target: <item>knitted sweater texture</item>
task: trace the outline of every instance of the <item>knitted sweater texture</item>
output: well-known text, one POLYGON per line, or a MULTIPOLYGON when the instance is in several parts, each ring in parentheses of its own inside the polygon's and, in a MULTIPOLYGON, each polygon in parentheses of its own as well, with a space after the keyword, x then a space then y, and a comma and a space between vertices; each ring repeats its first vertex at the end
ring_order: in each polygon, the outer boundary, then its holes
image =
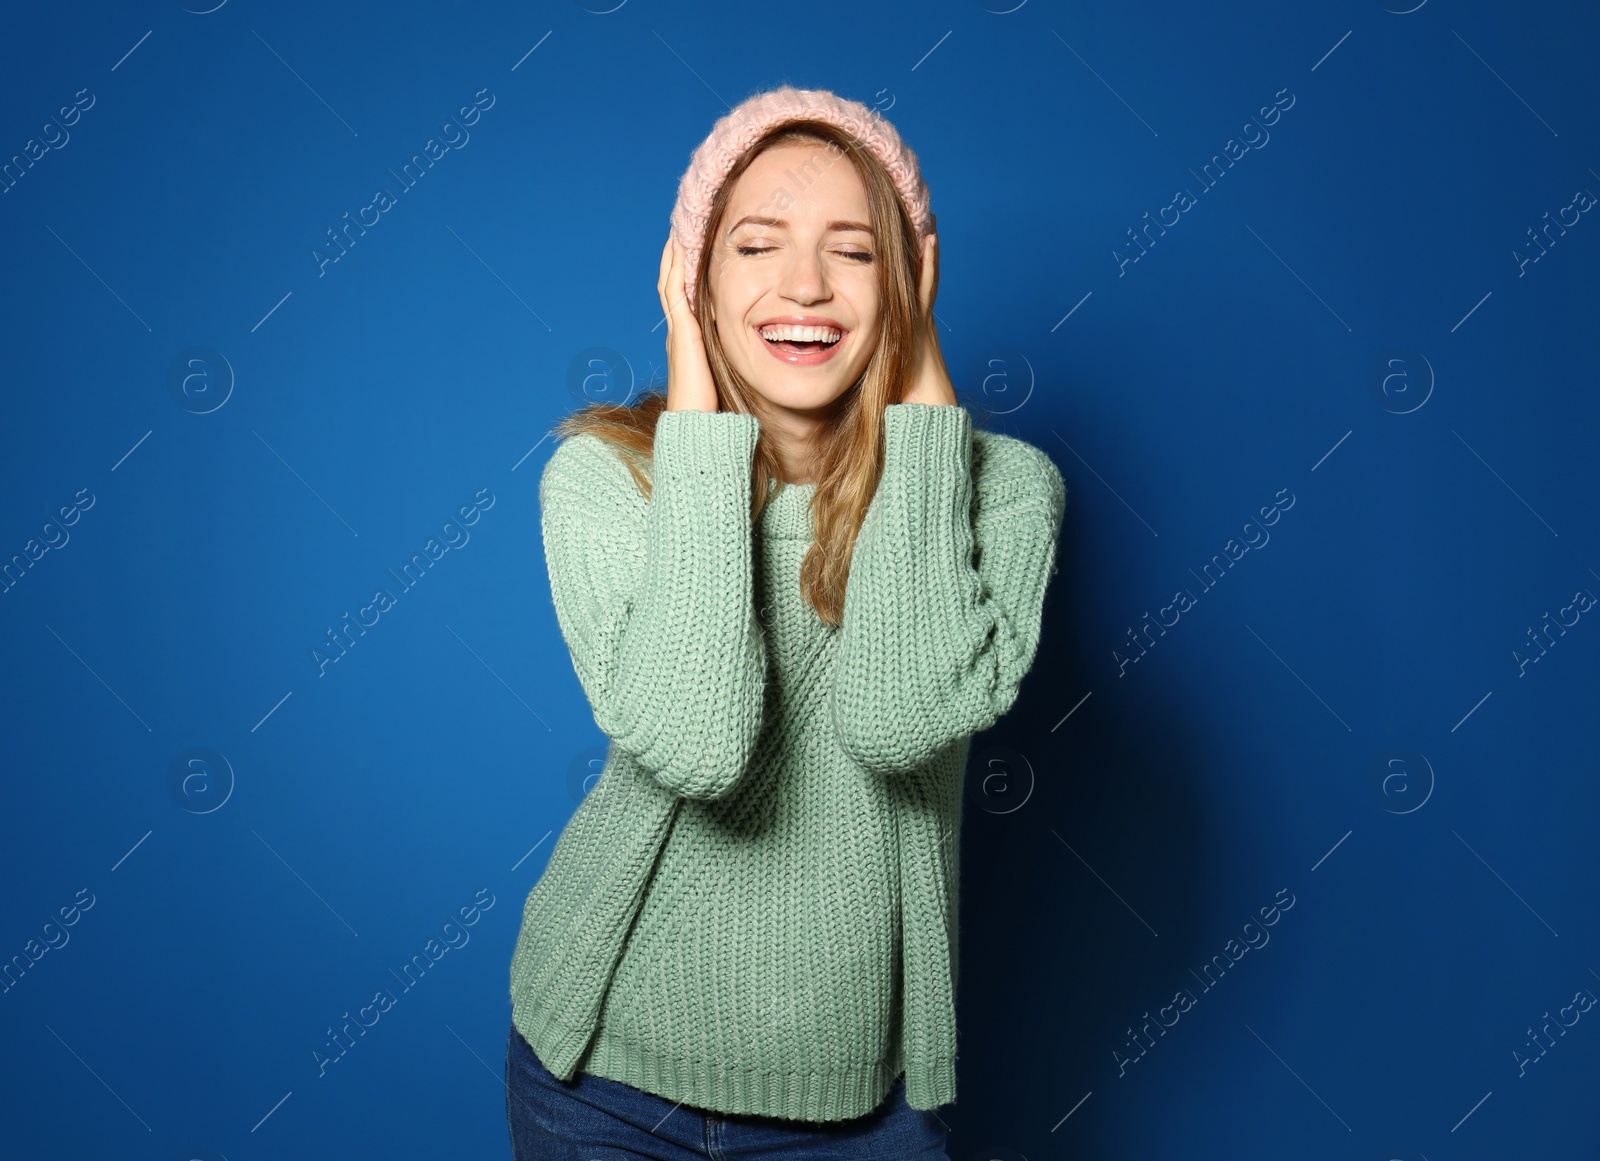
POLYGON ((589 433, 567 438, 548 460, 540 485, 542 535, 558 623, 597 725, 611 740, 602 774, 565 826, 526 901, 510 974, 513 1022, 551 1072, 565 1081, 583 1070, 698 1108, 820 1122, 869 1113, 903 1071, 909 1105, 926 1110, 955 1100, 960 795, 970 738, 1008 711, 1033 660, 1067 494, 1059 471, 1043 451, 1017 438, 973 428, 963 407, 906 403, 886 408, 884 469, 853 550, 841 628, 827 627, 800 594, 800 565, 811 540, 811 485, 782 485, 752 523, 750 470, 760 428, 755 417, 732 412, 663 411, 655 431, 649 500, 609 444, 589 433))

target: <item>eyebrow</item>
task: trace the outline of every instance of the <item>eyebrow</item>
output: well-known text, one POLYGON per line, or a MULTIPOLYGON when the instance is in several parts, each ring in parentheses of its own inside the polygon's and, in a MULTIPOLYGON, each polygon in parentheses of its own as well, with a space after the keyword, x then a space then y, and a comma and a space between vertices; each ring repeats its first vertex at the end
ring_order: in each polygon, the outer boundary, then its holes
MULTIPOLYGON (((746 215, 730 227, 726 232, 730 237, 739 227, 747 224, 765 226, 781 229, 789 229, 789 224, 786 220, 756 215, 746 215)), ((847 231, 862 232, 872 236, 873 231, 867 223, 850 220, 837 220, 827 223, 827 231, 847 231)))

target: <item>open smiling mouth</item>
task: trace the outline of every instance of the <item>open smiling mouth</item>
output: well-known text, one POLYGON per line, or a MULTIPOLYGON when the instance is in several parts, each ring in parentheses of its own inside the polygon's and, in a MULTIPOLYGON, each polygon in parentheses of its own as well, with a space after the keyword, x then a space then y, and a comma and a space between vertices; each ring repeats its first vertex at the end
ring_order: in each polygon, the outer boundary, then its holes
POLYGON ((827 361, 842 343, 845 332, 835 331, 831 337, 813 338, 769 338, 758 330, 758 336, 763 344, 774 357, 790 365, 809 366, 827 361))

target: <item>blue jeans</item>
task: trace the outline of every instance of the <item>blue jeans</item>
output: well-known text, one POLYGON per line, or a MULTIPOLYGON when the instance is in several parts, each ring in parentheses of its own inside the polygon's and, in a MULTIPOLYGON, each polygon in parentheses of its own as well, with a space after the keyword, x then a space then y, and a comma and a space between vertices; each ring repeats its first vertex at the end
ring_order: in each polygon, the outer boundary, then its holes
POLYGON ((845 1121, 807 1122, 755 1116, 716 1113, 679 1104, 619 1082, 580 1071, 567 1083, 549 1072, 513 1024, 509 1034, 506 1064, 507 1112, 514 1161, 613 1161, 618 1158, 656 1161, 739 1161, 747 1158, 870 1161, 949 1161, 945 1146, 948 1131, 933 1111, 913 1110, 905 1101, 903 1076, 897 1078, 883 1102, 869 1114, 845 1121))

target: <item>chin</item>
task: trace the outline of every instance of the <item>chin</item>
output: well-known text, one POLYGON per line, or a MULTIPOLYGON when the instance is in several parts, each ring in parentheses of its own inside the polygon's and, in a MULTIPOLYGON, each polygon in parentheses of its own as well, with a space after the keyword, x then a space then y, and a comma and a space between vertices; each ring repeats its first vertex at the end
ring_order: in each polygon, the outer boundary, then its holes
POLYGON ((780 377, 775 381, 771 378, 760 382, 752 381, 752 385, 760 396, 771 405, 795 411, 811 411, 827 408, 838 400, 848 390, 848 384, 833 380, 826 383, 814 381, 804 381, 801 376, 787 379, 780 377))

